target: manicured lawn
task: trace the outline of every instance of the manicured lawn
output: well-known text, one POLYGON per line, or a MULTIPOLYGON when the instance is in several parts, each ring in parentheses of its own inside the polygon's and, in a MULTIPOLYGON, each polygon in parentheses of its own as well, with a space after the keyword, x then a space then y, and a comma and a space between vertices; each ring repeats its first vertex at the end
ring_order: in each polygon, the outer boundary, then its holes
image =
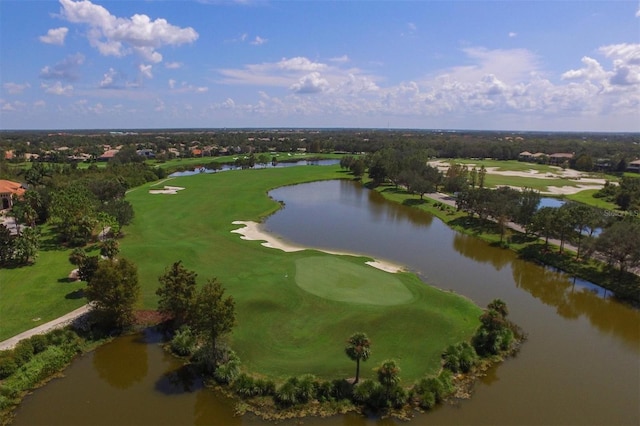
POLYGON ((540 173, 557 173, 560 169, 557 167, 550 166, 545 164, 541 164, 517 161, 518 160, 507 160, 503 161, 499 160, 484 159, 480 160, 468 159, 456 159, 449 161, 453 163, 466 164, 472 164, 479 168, 484 164, 485 168, 492 167, 496 167, 498 171, 514 171, 527 172, 534 169, 540 173))
POLYGON ((157 279, 172 262, 182 260, 186 268, 197 271, 200 283, 216 276, 236 300, 238 319, 230 341, 247 369, 277 378, 307 373, 326 378, 347 377, 354 374, 355 366, 344 354, 345 341, 354 331, 367 332, 373 341, 373 355, 362 370, 364 377, 374 377, 373 368, 389 357, 399 361, 404 381, 409 382, 439 369, 441 351, 449 344, 469 338, 478 325, 479 308, 461 297, 427 286, 411 273, 391 274, 363 265, 367 258, 331 255, 311 250, 289 253, 263 247, 256 241, 246 241, 230 231, 237 228, 232 222, 236 220, 259 220, 277 209, 279 205, 265 195, 269 189, 302 181, 349 177, 336 166, 250 170, 198 175, 173 179, 165 184, 186 188, 175 195, 151 195, 147 185, 129 193, 128 197, 136 211, 136 218, 121 243, 122 255, 137 263, 143 290, 141 306, 152 309, 156 307, 157 279), (332 269, 321 278, 316 271, 332 269), (327 285, 329 289, 321 290, 320 285, 327 285))
POLYGON ((614 203, 608 201, 603 198, 596 198, 592 196, 599 190, 585 190, 578 193, 566 196, 567 199, 600 208, 610 210, 617 210, 618 206, 614 203))
POLYGON ((41 251, 34 265, 11 269, 0 269, 0 342, 23 331, 40 325, 56 318, 85 304, 87 300, 76 292, 85 287, 85 283, 76 282, 72 283, 66 281, 67 276, 74 267, 68 261, 69 251, 41 251))

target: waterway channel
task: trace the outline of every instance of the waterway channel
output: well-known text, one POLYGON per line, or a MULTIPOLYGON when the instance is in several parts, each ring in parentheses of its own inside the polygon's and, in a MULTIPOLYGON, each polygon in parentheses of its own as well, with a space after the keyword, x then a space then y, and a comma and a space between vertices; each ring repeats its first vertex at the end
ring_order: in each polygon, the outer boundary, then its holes
MULTIPOLYGON (((492 247, 472 237, 456 233, 436 218, 407 207, 387 202, 378 194, 350 181, 328 181, 280 188, 270 192, 270 196, 284 203, 284 207, 265 222, 264 229, 296 244, 365 254, 404 265, 430 284, 462 294, 483 307, 495 297, 505 300, 510 310, 510 317, 528 333, 528 340, 516 356, 493 369, 476 384, 472 398, 416 417, 412 424, 514 425, 519 424, 560 425, 640 425, 640 312, 618 302, 609 294, 565 275, 519 259, 511 251, 492 247)), ((264 423, 250 416, 234 417, 233 403, 192 381, 175 360, 162 352, 156 334, 147 333, 143 336, 123 337, 84 356, 65 371, 65 378, 56 380, 26 398, 16 415, 15 425, 56 424, 182 424, 251 425, 264 423)), ((306 425, 378 425, 396 422, 349 415, 325 419, 303 419, 306 425)))

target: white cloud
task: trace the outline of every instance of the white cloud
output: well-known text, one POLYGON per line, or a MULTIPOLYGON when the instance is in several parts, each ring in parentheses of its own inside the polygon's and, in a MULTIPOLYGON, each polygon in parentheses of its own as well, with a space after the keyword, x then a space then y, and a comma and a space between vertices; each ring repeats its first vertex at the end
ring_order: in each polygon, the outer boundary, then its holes
POLYGON ((184 65, 180 62, 166 62, 165 64, 165 68, 170 69, 178 69, 182 67, 184 65))
POLYGON ((65 59, 52 66, 46 66, 41 69, 39 77, 43 79, 55 79, 67 81, 74 81, 79 80, 78 69, 84 62, 85 56, 77 52, 76 54, 67 56, 65 59))
POLYGON ((331 62, 340 63, 344 63, 349 62, 349 58, 346 54, 339 57, 335 57, 330 59, 331 62))
POLYGON ((169 79, 168 84, 168 85, 170 89, 174 89, 175 88, 176 80, 172 79, 169 79))
POLYGON ((250 44, 259 46, 268 42, 268 39, 265 39, 259 36, 256 36, 255 38, 250 44))
POLYGON ((8 82, 3 84, 3 87, 8 93, 13 95, 22 93, 24 90, 30 88, 31 86, 28 82, 26 83, 20 84, 18 83, 8 82))
POLYGON ((63 86, 61 82, 57 81, 54 85, 48 85, 44 83, 41 84, 41 88, 45 90, 46 93, 63 96, 68 96, 72 94, 73 90, 73 86, 69 85, 63 86))
POLYGON ((109 56, 124 56, 132 52, 138 53, 145 61, 156 63, 162 61, 162 55, 156 50, 164 46, 177 46, 187 43, 191 43, 198 39, 198 34, 192 27, 180 28, 169 23, 164 19, 160 18, 152 20, 145 14, 136 14, 129 18, 116 17, 102 6, 96 5, 88 0, 75 1, 71 0, 60 0, 61 6, 61 17, 72 23, 85 24, 89 26, 87 36, 91 45, 99 50, 102 55, 109 56))
POLYGON ((140 64, 138 68, 142 77, 149 79, 153 79, 152 69, 152 65, 148 65, 140 64))
POLYGON ((283 58, 280 62, 276 63, 276 66, 281 69, 293 71, 317 71, 325 69, 328 65, 320 63, 310 61, 307 57, 295 57, 290 59, 283 58))
POLYGON ((290 86, 290 89, 296 93, 303 94, 316 93, 324 91, 328 89, 330 85, 328 81, 321 77, 320 73, 316 72, 313 72, 303 77, 296 83, 290 86))
POLYGON ((517 37, 518 34, 515 32, 509 32, 508 35, 509 38, 513 38, 517 37))
POLYGON ((38 100, 33 103, 33 106, 37 108, 42 108, 46 106, 46 102, 43 100, 38 100))
POLYGON ((103 76, 103 78, 99 84, 99 87, 104 88, 112 88, 117 87, 117 83, 121 78, 120 74, 111 67, 103 76))
POLYGON ((65 39, 68 32, 68 28, 64 27, 57 28, 48 30, 47 34, 39 37, 39 40, 44 43, 49 44, 60 45, 60 46, 64 45, 65 39))

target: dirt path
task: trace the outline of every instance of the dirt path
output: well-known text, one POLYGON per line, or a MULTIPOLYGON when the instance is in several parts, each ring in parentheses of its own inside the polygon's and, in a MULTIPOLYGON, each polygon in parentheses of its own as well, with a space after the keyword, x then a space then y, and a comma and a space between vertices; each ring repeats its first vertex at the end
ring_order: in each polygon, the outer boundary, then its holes
POLYGON ((90 307, 89 305, 85 305, 60 317, 34 328, 26 331, 10 338, 4 341, 0 342, 0 350, 5 350, 13 348, 20 340, 26 339, 32 337, 33 335, 44 334, 54 329, 61 328, 67 325, 77 318, 83 315, 89 311, 90 307))

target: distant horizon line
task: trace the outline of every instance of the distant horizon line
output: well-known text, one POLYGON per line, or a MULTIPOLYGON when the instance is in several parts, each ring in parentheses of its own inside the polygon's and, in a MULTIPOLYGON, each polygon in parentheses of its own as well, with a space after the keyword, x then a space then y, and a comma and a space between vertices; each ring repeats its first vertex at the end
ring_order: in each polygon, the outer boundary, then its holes
POLYGON ((40 133, 68 133, 91 132, 121 133, 144 132, 210 131, 301 131, 382 131, 387 132, 410 131, 437 133, 463 133, 467 132, 480 133, 502 133, 525 134, 529 133, 566 134, 636 134, 640 135, 640 130, 636 131, 596 131, 586 130, 582 131, 578 130, 514 130, 504 129, 500 130, 472 129, 449 129, 427 128, 398 128, 376 127, 302 127, 280 126, 271 127, 261 126, 256 127, 170 127, 164 128, 160 127, 156 128, 81 128, 59 129, 0 129, 0 133, 27 133, 31 132, 40 133))

